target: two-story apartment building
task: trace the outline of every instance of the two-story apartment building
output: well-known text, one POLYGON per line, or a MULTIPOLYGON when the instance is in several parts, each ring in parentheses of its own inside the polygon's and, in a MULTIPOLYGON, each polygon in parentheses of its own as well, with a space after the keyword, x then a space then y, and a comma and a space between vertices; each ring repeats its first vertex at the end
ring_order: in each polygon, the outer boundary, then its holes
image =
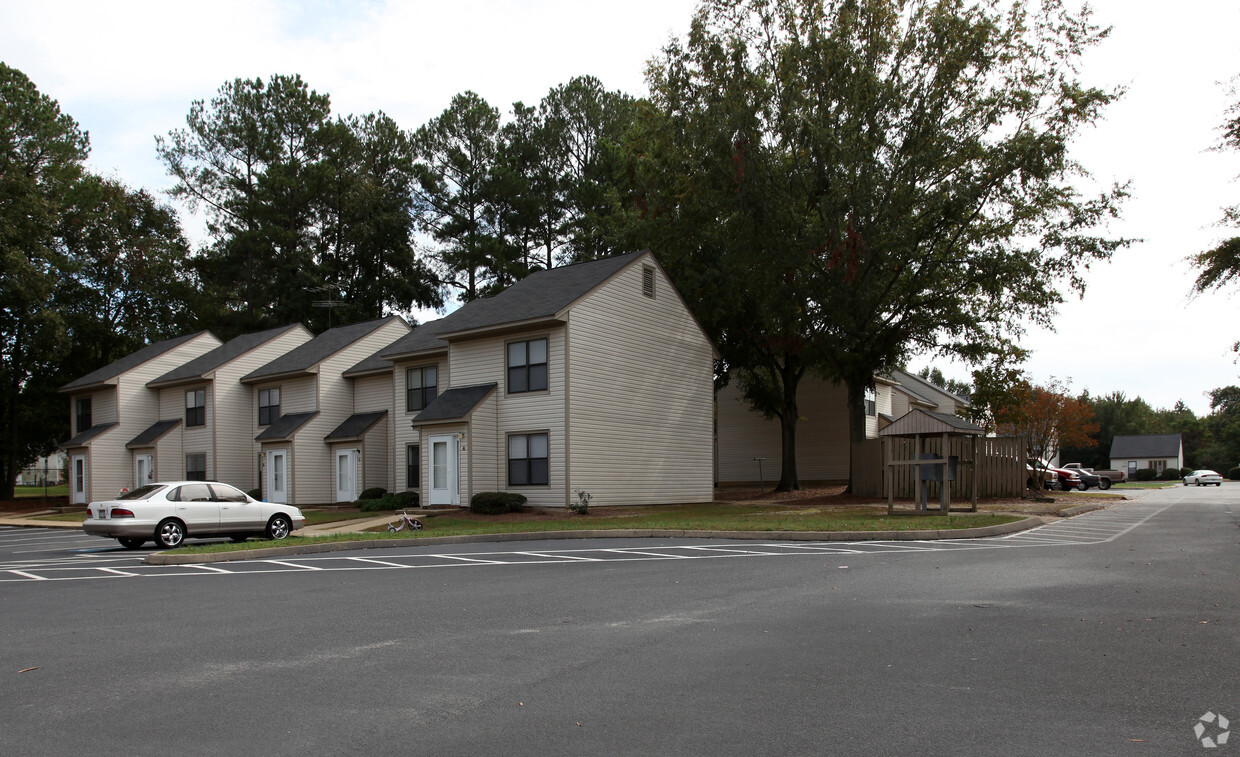
POLYGON ((60 391, 69 395, 72 437, 62 445, 69 459, 70 502, 77 504, 112 497, 119 491, 149 477, 151 460, 141 455, 134 457, 127 446, 132 441, 140 441, 160 419, 158 393, 146 386, 148 382, 220 346, 220 339, 204 331, 153 343, 61 387, 60 391))
POLYGON ((564 506, 585 490, 595 506, 708 501, 713 497, 712 464, 713 347, 651 252, 639 252, 537 272, 494 297, 471 302, 443 319, 424 324, 351 371, 359 377, 391 365, 394 393, 393 488, 421 490, 424 503, 438 505, 466 504, 474 492, 502 490, 522 493, 535 506, 564 506))
MULTIPOLYGON (((345 378, 344 373, 363 359, 409 332, 409 325, 397 315, 330 329, 238 379, 251 393, 256 411, 253 415, 250 437, 260 444, 262 493, 267 500, 301 505, 356 501, 358 494, 369 485, 385 486, 390 447, 386 442, 388 405, 369 413, 355 413, 355 380, 345 378), (369 472, 378 471, 374 484, 366 480, 369 472), (365 444, 367 436, 375 443, 365 444)), ((392 396, 384 384, 377 392, 385 398, 392 396)))
MULTIPOLYGON (((177 479, 224 481, 247 491, 258 486, 257 442, 253 438, 254 404, 251 389, 240 382, 240 378, 313 338, 312 334, 300 323, 238 337, 148 382, 147 387, 157 394, 160 419, 126 445, 135 459, 135 470, 146 471, 147 481, 177 479)), ((135 486, 145 482, 135 479, 135 486)))

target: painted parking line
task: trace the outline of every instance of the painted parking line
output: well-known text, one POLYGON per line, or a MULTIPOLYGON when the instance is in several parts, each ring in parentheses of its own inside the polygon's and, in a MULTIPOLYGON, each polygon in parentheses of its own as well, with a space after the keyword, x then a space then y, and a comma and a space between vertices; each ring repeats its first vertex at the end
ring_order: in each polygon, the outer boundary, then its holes
MULTIPOLYGON (((345 555, 308 556, 293 560, 246 560, 227 563, 223 568, 216 565, 142 566, 143 554, 113 550, 88 553, 78 552, 69 557, 0 561, 0 582, 56 581, 107 578, 243 575, 295 572, 338 572, 347 571, 559 564, 761 557, 869 555, 930 552, 969 549, 1030 548, 1078 546, 1110 542, 1132 531, 1172 506, 1132 504, 1121 511, 1103 510, 1026 531, 993 538, 925 541, 854 542, 770 542, 714 544, 676 544, 652 546, 446 553, 411 552, 385 555, 383 559, 345 555)), ((0 547, 8 541, 0 534, 0 547)))

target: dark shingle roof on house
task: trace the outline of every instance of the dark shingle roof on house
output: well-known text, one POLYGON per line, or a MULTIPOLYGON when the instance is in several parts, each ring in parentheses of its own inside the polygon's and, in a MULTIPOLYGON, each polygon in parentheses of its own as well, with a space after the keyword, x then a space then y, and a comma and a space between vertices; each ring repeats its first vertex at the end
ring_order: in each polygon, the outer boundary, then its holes
MULTIPOLYGON (((640 251, 535 272, 496 295, 470 302, 443 318, 422 324, 377 354, 386 360, 427 351, 447 349, 448 343, 438 335, 474 330, 552 317, 646 252, 640 251)), ((359 371, 356 365, 350 372, 359 371)))
POLYGON ((126 444, 126 448, 131 448, 148 446, 169 431, 177 426, 181 423, 181 419, 165 420, 158 421, 152 425, 126 444))
POLYGON ((900 384, 893 387, 893 390, 902 392, 915 401, 934 407, 938 406, 937 402, 922 395, 905 385, 900 384))
MULTIPOLYGON (((898 369, 893 368, 890 373, 892 377, 908 388, 912 388, 914 392, 919 392, 921 396, 933 396, 936 392, 951 398, 958 404, 966 407, 970 406, 970 401, 950 392, 914 374, 898 369)), ((932 404, 939 405, 938 401, 933 401, 932 404)))
POLYGON ((380 328, 391 320, 400 317, 394 315, 379 319, 338 327, 329 330, 241 378, 241 382, 254 382, 270 377, 308 372, 318 364, 327 358, 380 328))
POLYGON ((59 446, 65 448, 81 445, 118 424, 114 422, 94 425, 76 435, 59 446))
POLYGON ((295 328, 300 328, 299 323, 255 333, 239 336, 220 346, 180 366, 149 382, 147 387, 169 386, 188 381, 198 380, 236 358, 295 328))
POLYGON ((67 392, 103 384, 127 371, 137 367, 148 361, 157 357, 208 332, 201 331, 152 343, 86 375, 62 386, 59 391, 67 392))
POLYGON ((1181 449, 1181 434, 1158 434, 1156 435, 1140 435, 1114 436, 1110 454, 1110 458, 1175 458, 1179 456, 1181 449))
POLYGON ((293 413, 283 415, 255 437, 255 441, 275 441, 289 438, 298 428, 319 413, 315 412, 293 413))
POLYGON ((325 441, 337 441, 360 437, 381 419, 387 415, 387 410, 374 412, 353 414, 325 437, 325 441))
POLYGON ((438 396, 430 404, 411 420, 415 424, 425 422, 451 420, 463 418, 488 395, 497 387, 497 382, 449 389, 438 396))

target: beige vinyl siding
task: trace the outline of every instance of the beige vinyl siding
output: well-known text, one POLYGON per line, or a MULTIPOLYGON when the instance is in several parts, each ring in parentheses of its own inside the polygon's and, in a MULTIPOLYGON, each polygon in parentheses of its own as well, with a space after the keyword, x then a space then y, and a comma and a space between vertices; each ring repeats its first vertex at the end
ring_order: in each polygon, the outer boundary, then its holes
MULTIPOLYGON (((82 395, 75 395, 75 398, 88 395, 91 399, 91 425, 118 422, 117 395, 116 387, 110 387, 82 395)), ((75 423, 76 419, 74 403, 71 401, 71 418, 75 423)), ((79 432, 87 429, 75 429, 79 432)))
POLYGON ((259 389, 280 388, 280 414, 313 412, 319 409, 318 380, 318 375, 312 375, 287 379, 281 382, 256 385, 254 389, 255 415, 255 423, 257 423, 257 409, 258 393, 259 389))
POLYGON ((351 379, 353 383, 353 413, 374 412, 391 409, 393 376, 389 373, 379 375, 367 376, 351 379))
MULTIPOLYGON (((390 436, 389 413, 372 427, 363 438, 360 482, 359 491, 374 487, 381 487, 389 491, 393 491, 394 483, 391 471, 390 436)), ((403 465, 404 453, 402 448, 400 458, 403 465)))
MULTIPOLYGON (((565 506, 565 474, 564 436, 565 418, 565 330, 559 326, 493 337, 453 342, 450 351, 452 386, 457 387, 494 382, 498 383, 494 440, 473 439, 481 455, 498 455, 505 472, 501 479, 504 489, 524 494, 531 506, 565 506), (549 431, 549 486, 523 486, 510 488, 506 486, 506 438, 508 434, 549 431), (506 388, 506 344, 536 338, 548 338, 548 391, 508 394, 506 388)), ((495 462, 483 459, 478 462, 479 476, 492 469, 495 462)))
MULTIPOLYGON (((159 419, 159 393, 146 387, 147 383, 178 366, 219 346, 221 342, 210 333, 204 333, 124 373, 116 379, 115 396, 116 421, 119 425, 90 441, 88 499, 92 501, 116 496, 120 489, 134 487, 133 455, 125 445, 159 419)), ((94 404, 92 400, 92 423, 97 424, 102 421, 94 419, 94 404)))
MULTIPOLYGON (((468 481, 468 486, 463 486, 461 494, 463 504, 468 504, 472 496, 478 492, 506 490, 506 435, 498 433, 498 395, 496 390, 476 406, 470 417, 470 435, 467 439, 467 451, 471 452, 469 474, 463 482, 468 481)), ((524 487, 513 488, 528 496, 524 487)))
MULTIPOLYGON (((185 455, 203 453, 206 457, 206 475, 208 480, 220 480, 219 475, 215 467, 214 440, 214 432, 211 418, 214 405, 212 386, 197 384, 181 387, 174 391, 179 392, 181 403, 181 422, 183 454, 181 460, 181 477, 185 476, 185 455), (185 410, 186 392, 203 388, 206 399, 206 423, 201 426, 188 427, 185 422, 185 410)), ((171 433, 177 433, 175 428, 171 433)))
MULTIPOLYGON (((847 480, 849 464, 848 425, 846 408, 847 392, 843 386, 808 375, 801 382, 798 393, 797 458, 798 478, 803 481, 847 480)), ((733 382, 717 394, 718 440, 717 478, 721 482, 757 482, 759 478, 758 464, 752 458, 763 457, 762 469, 767 481, 779 481, 782 462, 781 432, 779 419, 767 419, 744 401, 733 382)))
POLYGON ((179 429, 174 429, 161 437, 156 443, 154 449, 155 458, 154 463, 155 479, 164 481, 177 479, 182 477, 184 466, 184 450, 179 429))
MULTIPOLYGON (((590 493, 596 506, 710 501, 713 497, 712 456, 713 351, 711 345, 659 267, 649 258, 643 258, 622 270, 571 308, 568 327, 569 397, 568 449, 571 480, 556 498, 561 506, 579 489, 590 493), (655 298, 643 296, 643 267, 654 266, 655 298)), ((553 466, 558 461, 564 441, 554 424, 550 423, 553 466)))
MULTIPOLYGON (((437 369, 437 392, 442 393, 449 385, 449 368, 447 358, 442 355, 436 358, 412 360, 396 363, 393 374, 392 408, 394 409, 393 419, 393 455, 396 462, 394 475, 395 485, 394 491, 419 490, 423 482, 406 482, 407 468, 405 461, 406 447, 411 444, 423 444, 422 434, 412 426, 411 421, 418 411, 408 411, 406 401, 406 369, 434 365, 437 369)), ((426 451, 420 448, 420 454, 425 455, 426 451)))
POLYGON ((259 431, 257 427, 257 388, 239 382, 241 378, 311 339, 312 335, 305 327, 298 326, 242 354, 217 369, 213 376, 213 393, 215 397, 213 424, 215 463, 214 471, 217 479, 247 491, 259 487, 259 462, 260 446, 255 437, 259 431))
POLYGON ((283 391, 281 413, 319 411, 295 433, 296 441, 290 456, 296 469, 290 475, 291 503, 295 505, 328 504, 335 500, 334 463, 329 446, 323 439, 354 412, 353 382, 342 375, 348 369, 409 332, 407 324, 399 318, 392 318, 370 333, 346 346, 319 363, 316 376, 309 379, 299 379, 283 384, 294 389, 293 404, 286 407, 283 391), (308 397, 316 388, 317 404, 307 405, 308 397))

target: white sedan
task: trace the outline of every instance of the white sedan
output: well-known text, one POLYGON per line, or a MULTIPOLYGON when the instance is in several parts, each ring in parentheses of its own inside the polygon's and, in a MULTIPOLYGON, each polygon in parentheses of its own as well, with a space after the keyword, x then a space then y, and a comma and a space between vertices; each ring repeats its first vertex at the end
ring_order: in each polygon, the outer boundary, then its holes
POLYGON ((1196 470, 1182 479, 1185 486, 1192 484, 1199 486, 1216 485, 1221 486, 1222 478, 1220 474, 1212 470, 1202 469, 1204 470, 1196 470))
POLYGON ((232 486, 216 482, 194 481, 177 481, 146 485, 121 494, 115 500, 89 503, 83 529, 88 534, 118 539, 125 548, 134 549, 153 539, 158 547, 176 548, 188 537, 229 536, 235 541, 243 541, 250 536, 260 536, 277 540, 286 538, 291 532, 304 526, 305 519, 299 508, 284 504, 261 502, 232 486))

